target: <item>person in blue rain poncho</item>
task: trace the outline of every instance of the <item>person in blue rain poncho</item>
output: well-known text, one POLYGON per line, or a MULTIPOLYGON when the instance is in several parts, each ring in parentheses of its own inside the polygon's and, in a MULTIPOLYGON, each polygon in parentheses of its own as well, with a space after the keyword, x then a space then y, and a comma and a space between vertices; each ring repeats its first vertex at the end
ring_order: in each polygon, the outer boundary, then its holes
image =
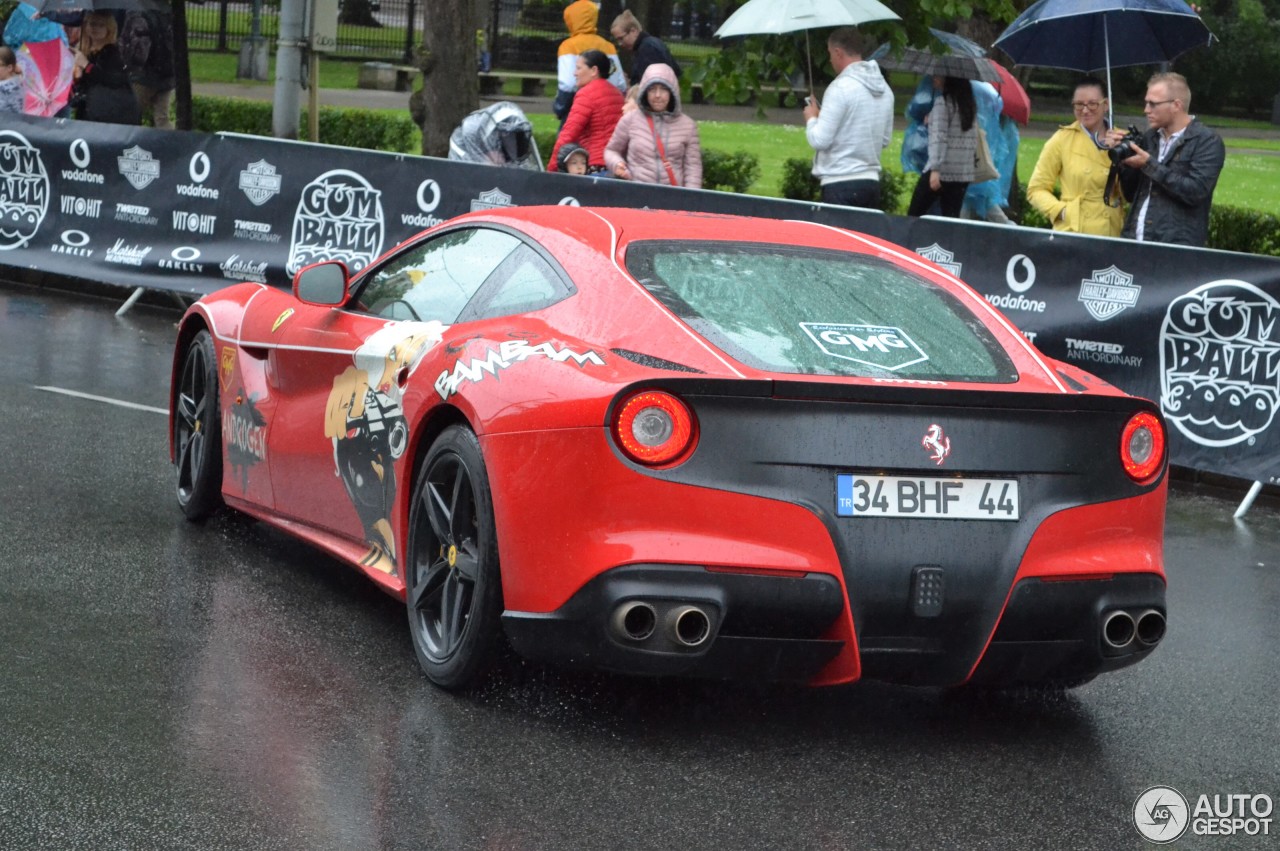
MULTIPOLYGON (((1000 114, 1004 103, 992 85, 984 82, 972 81, 980 125, 985 133, 994 164, 1001 175, 998 180, 970 184, 965 194, 962 215, 966 218, 977 218, 1000 223, 1010 223, 1003 209, 1007 204, 1016 162, 1019 139, 1016 124, 1000 114)), ((907 125, 900 157, 904 172, 921 173, 928 159, 928 129, 926 121, 938 93, 934 88, 932 76, 924 76, 906 108, 907 125)))

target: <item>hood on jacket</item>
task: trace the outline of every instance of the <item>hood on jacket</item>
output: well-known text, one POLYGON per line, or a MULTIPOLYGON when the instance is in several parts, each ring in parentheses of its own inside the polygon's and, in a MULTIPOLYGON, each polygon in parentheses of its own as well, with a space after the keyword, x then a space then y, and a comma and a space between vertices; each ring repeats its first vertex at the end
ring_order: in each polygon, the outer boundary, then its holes
POLYGON ((855 80, 864 86, 873 96, 878 97, 883 95, 889 91, 889 87, 876 61, 872 60, 866 60, 852 63, 846 71, 855 80))
POLYGON ((585 147, 573 142, 568 142, 561 147, 557 155, 557 170, 561 172, 567 172, 568 159, 575 154, 582 153, 585 163, 589 163, 589 153, 585 147))
POLYGON ((599 11, 597 5, 591 0, 576 0, 564 9, 563 16, 566 28, 570 36, 579 35, 598 35, 597 28, 599 11))
POLYGON ((651 112, 645 102, 645 97, 649 89, 655 85, 662 85, 671 92, 672 96, 668 113, 673 114, 681 114, 680 86, 674 71, 670 66, 660 63, 653 63, 646 68, 638 88, 637 97, 637 103, 644 112, 651 112))

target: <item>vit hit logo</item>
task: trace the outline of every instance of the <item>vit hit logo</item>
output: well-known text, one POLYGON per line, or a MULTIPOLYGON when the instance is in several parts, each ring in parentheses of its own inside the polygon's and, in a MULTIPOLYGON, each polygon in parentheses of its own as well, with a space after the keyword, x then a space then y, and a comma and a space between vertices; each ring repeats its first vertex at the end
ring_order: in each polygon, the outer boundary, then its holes
POLYGON ((1168 419, 1185 437, 1202 446, 1229 446, 1252 438, 1271 424, 1280 398, 1280 303, 1256 287, 1244 281, 1225 280, 1208 283, 1171 301, 1160 332, 1161 380, 1161 408, 1168 419))

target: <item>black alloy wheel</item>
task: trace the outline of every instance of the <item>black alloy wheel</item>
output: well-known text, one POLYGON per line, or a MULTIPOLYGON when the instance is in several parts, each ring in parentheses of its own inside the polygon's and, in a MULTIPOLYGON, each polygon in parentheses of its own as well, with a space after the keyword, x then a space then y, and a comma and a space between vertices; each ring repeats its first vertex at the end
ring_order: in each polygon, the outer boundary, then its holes
POLYGON ((450 426, 434 441, 421 466, 410 510, 406 601, 415 654, 430 679, 442 688, 460 690, 477 686, 491 669, 500 638, 501 582, 491 495, 478 441, 469 428, 450 426))
POLYGON ((207 517, 221 506, 222 469, 221 422, 218 395, 217 364, 214 345, 209 332, 202 330, 192 340, 187 349, 180 375, 174 422, 174 444, 176 448, 177 495, 179 505, 188 519, 197 520, 207 517))

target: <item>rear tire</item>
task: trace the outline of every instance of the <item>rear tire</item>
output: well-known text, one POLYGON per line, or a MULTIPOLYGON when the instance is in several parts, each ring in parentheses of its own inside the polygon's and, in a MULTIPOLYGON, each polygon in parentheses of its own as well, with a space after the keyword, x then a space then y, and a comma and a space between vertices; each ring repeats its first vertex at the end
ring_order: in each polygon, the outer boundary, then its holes
POLYGON ((423 461, 416 479, 411 507, 406 566, 406 601, 411 636, 418 661, 433 683, 448 690, 467 690, 480 684, 491 671, 501 640, 502 593, 496 534, 490 489, 478 441, 468 428, 451 425, 435 440, 423 461))
POLYGON ((180 374, 175 409, 173 437, 176 457, 178 504, 188 519, 199 520, 209 516, 222 506, 221 490, 223 465, 216 352, 210 333, 202 329, 192 340, 187 349, 180 374))

